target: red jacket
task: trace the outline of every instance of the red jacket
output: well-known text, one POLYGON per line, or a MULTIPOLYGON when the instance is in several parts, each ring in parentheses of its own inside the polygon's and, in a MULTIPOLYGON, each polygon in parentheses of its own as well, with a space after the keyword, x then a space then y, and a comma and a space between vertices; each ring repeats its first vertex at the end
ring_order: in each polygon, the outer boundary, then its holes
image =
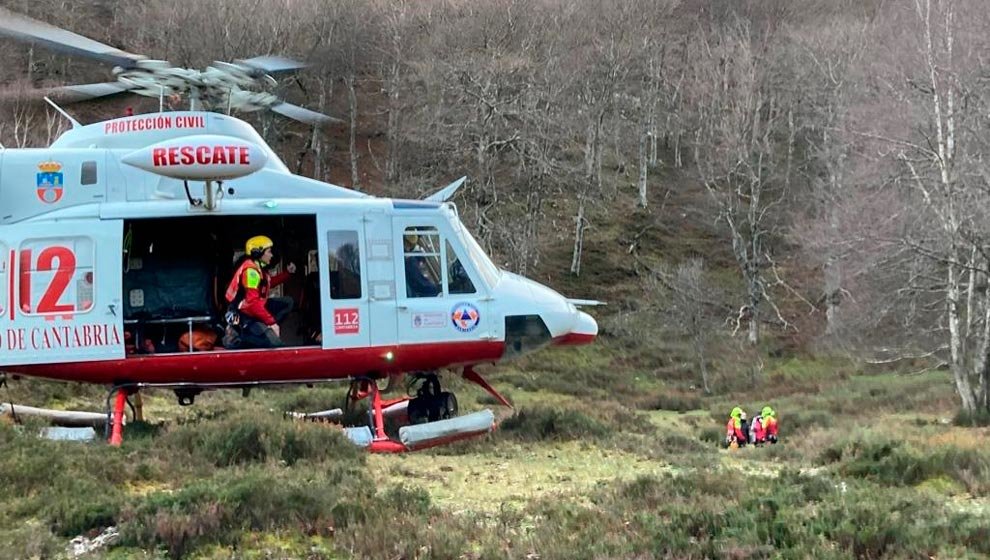
POLYGON ((268 298, 270 289, 282 283, 290 276, 286 270, 274 276, 269 275, 258 263, 251 259, 246 259, 234 274, 225 294, 227 301, 233 303, 240 292, 244 296, 238 306, 238 310, 245 315, 270 326, 276 323, 275 319, 268 311, 265 305, 268 298), (255 283, 250 278, 255 275, 259 276, 256 287, 248 287, 255 283))
POLYGON ((740 420, 739 427, 735 425, 736 418, 730 417, 726 426, 726 437, 729 438, 735 437, 736 441, 741 442, 746 442, 747 438, 742 429, 742 424, 740 420))
POLYGON ((769 436, 777 437, 778 433, 778 424, 776 418, 771 416, 763 419, 764 426, 763 427, 765 437, 771 437, 769 436))
POLYGON ((751 423, 751 433, 754 435, 753 439, 754 443, 760 443, 765 441, 766 437, 766 423, 769 419, 768 417, 756 416, 751 423))

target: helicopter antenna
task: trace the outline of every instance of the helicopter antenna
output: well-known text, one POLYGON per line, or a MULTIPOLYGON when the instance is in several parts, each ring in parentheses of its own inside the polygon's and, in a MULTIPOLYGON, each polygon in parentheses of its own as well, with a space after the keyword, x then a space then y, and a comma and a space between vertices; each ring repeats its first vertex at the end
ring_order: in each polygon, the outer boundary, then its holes
POLYGON ((72 123, 73 128, 81 127, 82 125, 65 111, 49 98, 45 95, 44 100, 54 108, 58 112, 72 123))

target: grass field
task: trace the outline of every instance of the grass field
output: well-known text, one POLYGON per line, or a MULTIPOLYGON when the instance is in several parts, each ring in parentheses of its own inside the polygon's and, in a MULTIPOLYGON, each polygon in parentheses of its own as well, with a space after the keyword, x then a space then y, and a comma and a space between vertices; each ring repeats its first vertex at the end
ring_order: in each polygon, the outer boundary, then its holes
MULTIPOLYGON (((120 544, 91 557, 122 558, 789 558, 978 558, 990 553, 990 451, 986 447, 987 429, 954 426, 952 389, 947 373, 870 373, 839 360, 790 359, 767 363, 759 389, 704 397, 686 381, 670 381, 628 362, 628 351, 608 342, 577 352, 553 349, 493 373, 492 380, 516 405, 495 434, 433 451, 397 456, 369 456, 353 447, 331 426, 287 421, 278 412, 337 405, 343 392, 338 388, 258 390, 245 399, 235 392, 204 394, 194 407, 178 408, 168 392, 154 392, 145 400, 151 423, 128 426, 122 449, 98 443, 51 442, 36 437, 37 425, 0 426, 0 548, 11 558, 59 558, 70 538, 116 524, 121 530, 120 544), (752 411, 767 401, 778 410, 783 443, 772 447, 723 450, 718 446, 727 413, 737 402, 752 411)), ((23 380, 11 383, 2 398, 58 406, 96 408, 104 396, 88 388, 23 380)), ((470 386, 454 383, 465 409, 489 407, 491 399, 470 386)))

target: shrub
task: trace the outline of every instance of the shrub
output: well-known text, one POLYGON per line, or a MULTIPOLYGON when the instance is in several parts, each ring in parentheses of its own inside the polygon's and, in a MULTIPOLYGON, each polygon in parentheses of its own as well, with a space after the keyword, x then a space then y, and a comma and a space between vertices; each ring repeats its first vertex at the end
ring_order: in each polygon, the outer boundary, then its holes
POLYGON ((0 529, 0 549, 12 558, 17 553, 22 558, 57 558, 64 553, 65 539, 55 537, 43 524, 36 521, 29 521, 18 526, 0 529))
POLYGON ((84 533, 93 529, 109 527, 115 524, 120 504, 125 499, 122 492, 98 479, 83 477, 62 476, 55 480, 50 488, 39 496, 41 505, 41 514, 49 521, 54 533, 64 536, 71 537, 84 533))
POLYGON ((990 453, 983 449, 965 449, 952 446, 940 446, 933 449, 920 450, 899 442, 877 438, 858 437, 824 449, 819 459, 823 463, 840 463, 839 473, 849 476, 868 479, 884 485, 893 486, 916 485, 930 479, 943 477, 959 482, 973 495, 987 495, 990 491, 990 453))
POLYGON ((724 431, 718 428, 712 427, 708 427, 701 430, 699 436, 699 440, 709 443, 721 446, 724 440, 725 440, 724 431))
POLYGON ((602 439, 609 437, 611 431, 605 425, 581 412, 569 409, 552 409, 538 406, 533 408, 521 409, 513 416, 502 422, 499 432, 522 441, 542 441, 549 440, 564 441, 589 438, 602 439))
POLYGON ((425 489, 401 485, 403 486, 393 486, 381 495, 381 499, 397 511, 413 515, 423 515, 428 514, 431 510, 432 502, 429 494, 425 489))
POLYGON ((364 457, 363 451, 351 444, 337 427, 305 422, 293 422, 270 414, 256 413, 238 413, 224 418, 181 425, 170 430, 161 438, 161 445, 167 449, 180 450, 205 459, 219 467, 265 462, 270 460, 281 461, 290 465, 302 460, 320 461, 329 459, 349 461, 364 457))
POLYGON ((57 535, 72 536, 94 529, 112 525, 116 519, 116 513, 123 496, 118 486, 131 477, 133 470, 122 450, 85 442, 66 442, 41 439, 10 426, 0 426, 0 481, 0 498, 7 506, 8 514, 15 518, 40 519, 57 535))
POLYGON ((258 392, 260 399, 275 410, 282 412, 292 411, 297 412, 313 412, 340 407, 344 404, 346 391, 338 387, 333 387, 325 385, 314 387, 298 387, 290 389, 281 388, 277 389, 266 389, 258 392))
POLYGON ((972 412, 965 411, 964 409, 959 409, 953 419, 953 424, 960 426, 976 427, 978 426, 983 427, 990 426, 990 410, 982 409, 972 412))
POLYGON ((664 434, 661 438, 662 448, 671 453, 704 453, 710 450, 710 446, 705 445, 701 440, 679 433, 664 434))
POLYGON ((663 393, 638 401, 638 407, 648 410, 667 410, 681 412, 686 412, 701 409, 703 405, 702 399, 695 395, 688 395, 672 393, 663 393))
POLYGON ((334 512, 345 500, 355 503, 367 503, 369 508, 375 507, 365 489, 371 484, 360 471, 353 471, 345 478, 314 470, 284 471, 265 470, 261 467, 253 467, 239 473, 221 472, 212 478, 196 481, 173 493, 154 493, 125 509, 121 516, 122 545, 165 546, 172 557, 181 557, 204 543, 234 544, 242 531, 261 531, 302 528, 306 533, 317 534, 330 531, 334 524, 334 512))
MULTIPOLYGON (((477 396, 476 401, 479 405, 489 406, 505 406, 493 396, 486 392, 477 396)), ((510 404, 515 404, 513 396, 511 392, 499 392, 510 404)))
POLYGON ((833 415, 820 411, 807 411, 793 410, 782 414, 778 414, 780 421, 780 428, 782 431, 782 437, 791 437, 800 433, 816 428, 828 428, 833 426, 834 420, 833 415))

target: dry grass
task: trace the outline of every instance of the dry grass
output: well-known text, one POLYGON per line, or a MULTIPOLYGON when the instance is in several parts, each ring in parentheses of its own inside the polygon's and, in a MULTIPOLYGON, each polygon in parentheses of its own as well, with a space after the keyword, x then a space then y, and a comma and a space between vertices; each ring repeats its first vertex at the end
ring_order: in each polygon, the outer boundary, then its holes
POLYGON ((385 488, 395 484, 414 484, 427 490, 436 505, 451 512, 494 513, 507 504, 521 507, 541 498, 574 499, 601 485, 617 480, 630 480, 643 475, 660 475, 675 470, 671 465, 631 453, 582 442, 569 442, 531 445, 524 445, 512 442, 500 442, 482 453, 451 456, 426 453, 394 456, 384 455, 369 457, 368 463, 377 484, 385 488))

